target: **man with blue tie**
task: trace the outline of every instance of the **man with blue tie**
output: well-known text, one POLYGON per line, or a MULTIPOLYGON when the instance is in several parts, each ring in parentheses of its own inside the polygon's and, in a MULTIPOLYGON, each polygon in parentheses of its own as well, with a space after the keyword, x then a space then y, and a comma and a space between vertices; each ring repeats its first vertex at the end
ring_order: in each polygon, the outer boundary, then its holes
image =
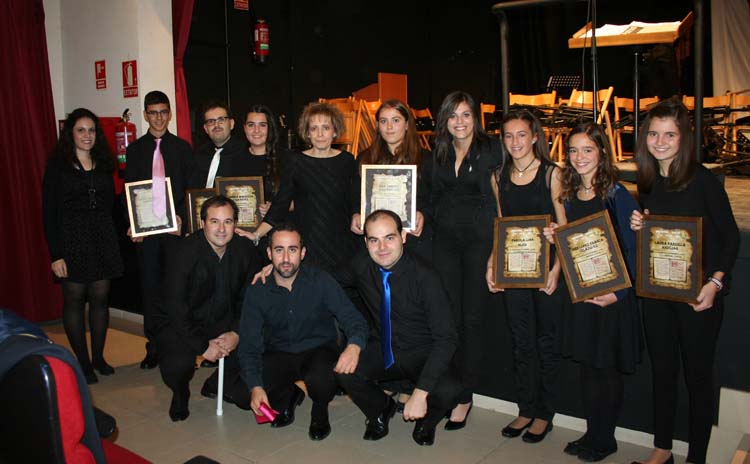
POLYGON ((362 352, 355 372, 351 374, 336 373, 338 381, 367 418, 364 440, 378 440, 388 435, 388 424, 396 409, 396 402, 382 391, 376 381, 411 380, 416 387, 404 407, 404 420, 417 420, 412 436, 419 445, 433 445, 436 425, 455 404, 462 387, 449 366, 458 344, 458 338, 447 294, 436 271, 427 263, 403 248, 406 237, 400 217, 391 211, 378 210, 368 215, 364 225, 365 239, 369 256, 362 254, 355 258, 349 271, 340 276, 343 286, 353 286, 360 292, 374 325, 366 348, 362 352))

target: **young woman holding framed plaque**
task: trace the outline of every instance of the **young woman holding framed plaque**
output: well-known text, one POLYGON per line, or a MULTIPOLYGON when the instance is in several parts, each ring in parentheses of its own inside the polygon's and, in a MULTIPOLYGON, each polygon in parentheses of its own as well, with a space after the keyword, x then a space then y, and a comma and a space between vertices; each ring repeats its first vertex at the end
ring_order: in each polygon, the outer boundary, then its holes
POLYGON ((693 463, 705 463, 714 412, 713 366, 715 349, 723 315, 723 296, 729 283, 729 276, 739 250, 739 233, 726 192, 714 174, 694 160, 693 135, 687 109, 680 101, 671 99, 660 102, 650 109, 640 129, 636 158, 638 169, 638 189, 644 212, 633 211, 629 224, 634 231, 644 231, 649 225, 649 215, 683 216, 702 219, 702 267, 705 278, 699 281, 696 289, 697 301, 693 303, 651 298, 643 298, 644 328, 653 370, 654 436, 654 451, 645 463, 656 464, 674 461, 671 452, 675 418, 677 383, 681 357, 684 362, 685 377, 689 398, 689 449, 687 461, 693 463))
POLYGON ((470 410, 473 392, 479 382, 482 357, 482 336, 485 311, 489 304, 490 295, 485 284, 486 262, 492 251, 494 218, 498 215, 491 184, 491 171, 502 163, 503 154, 500 142, 486 134, 480 123, 478 105, 472 96, 462 91, 456 91, 447 95, 441 104, 436 120, 433 156, 425 165, 424 177, 431 185, 429 210, 424 211, 435 226, 433 249, 434 264, 441 277, 453 304, 461 344, 455 359, 464 389, 446 427, 447 431, 464 428, 470 410))
MULTIPOLYGON (((578 456, 582 461, 593 462, 600 461, 618 450, 614 434, 617 421, 623 403, 623 374, 634 372, 641 358, 642 345, 640 319, 634 293, 629 287, 567 306, 563 315, 562 354, 580 364, 582 396, 587 425, 586 434, 565 446, 565 453, 578 456)), ((617 182, 617 171, 612 163, 613 153, 603 128, 588 121, 574 128, 568 137, 566 162, 562 177, 562 192, 560 198, 564 206, 567 220, 571 223, 602 211, 608 212, 628 269, 633 269, 635 264, 635 235, 629 228, 629 214, 639 207, 625 187, 617 182)), ((554 224, 544 231, 549 240, 558 225, 554 224)))
MULTIPOLYGON (((520 271, 532 268, 543 279, 534 278, 535 287, 525 283, 518 283, 516 288, 506 288, 498 277, 507 276, 511 282, 518 282, 506 259, 496 265, 498 276, 493 271, 493 260, 498 259, 498 254, 513 255, 513 253, 502 253, 510 248, 505 239, 513 240, 507 230, 496 238, 498 248, 487 263, 487 285, 492 293, 504 291, 506 311, 512 339, 518 398, 519 416, 502 430, 502 435, 511 438, 519 436, 527 428, 522 440, 531 443, 542 441, 551 428, 558 386, 557 381, 561 359, 559 341, 564 291, 558 287, 560 264, 555 258, 551 269, 541 269, 551 260, 542 260, 541 244, 546 244, 540 227, 514 228, 519 231, 517 241, 532 242, 540 249, 530 254, 535 257, 533 266, 518 266, 520 271)), ((561 194, 561 171, 549 158, 548 146, 539 119, 527 110, 512 110, 502 121, 502 138, 510 159, 493 176, 493 187, 497 196, 501 217, 506 218, 545 215, 561 225, 566 223, 564 208, 560 202, 552 201, 561 194)), ((529 272, 519 272, 515 273, 531 277, 529 272)))
POLYGON ((114 374, 114 370, 104 359, 104 347, 109 319, 108 299, 111 279, 122 275, 123 267, 117 235, 112 216, 112 210, 115 199, 113 178, 114 162, 98 119, 90 110, 80 108, 73 111, 64 122, 54 154, 47 164, 43 184, 43 209, 44 229, 52 261, 51 268, 56 278, 61 282, 63 295, 63 323, 66 335, 89 384, 96 383, 95 369, 102 375, 114 374), (89 304, 88 318, 91 335, 91 359, 88 351, 86 339, 85 307, 87 300, 89 304))
MULTIPOLYGON (((409 229, 409 234, 406 245, 422 257, 432 261, 432 227, 424 222, 424 216, 421 210, 429 199, 429 195, 422 171, 424 160, 429 158, 430 152, 421 147, 413 114, 405 103, 395 99, 384 101, 377 110, 375 114, 377 126, 377 131, 370 146, 359 154, 357 159, 361 167, 367 165, 394 165, 401 166, 416 165, 417 175, 417 181, 412 184, 416 187, 416 212, 413 224, 409 229)), ((359 212, 355 212, 352 217, 351 230, 359 235, 363 234, 361 224, 363 215, 359 212)), ((357 190, 358 197, 362 194, 361 190, 357 190)), ((362 197, 357 203, 362 203, 362 197)))

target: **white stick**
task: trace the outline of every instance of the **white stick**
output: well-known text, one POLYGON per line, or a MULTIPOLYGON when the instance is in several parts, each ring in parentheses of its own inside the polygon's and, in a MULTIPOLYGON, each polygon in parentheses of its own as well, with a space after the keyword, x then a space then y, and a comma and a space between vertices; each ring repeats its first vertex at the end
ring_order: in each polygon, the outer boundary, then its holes
POLYGON ((224 358, 219 358, 218 375, 218 384, 217 399, 217 403, 216 416, 223 416, 223 398, 224 376, 224 358))

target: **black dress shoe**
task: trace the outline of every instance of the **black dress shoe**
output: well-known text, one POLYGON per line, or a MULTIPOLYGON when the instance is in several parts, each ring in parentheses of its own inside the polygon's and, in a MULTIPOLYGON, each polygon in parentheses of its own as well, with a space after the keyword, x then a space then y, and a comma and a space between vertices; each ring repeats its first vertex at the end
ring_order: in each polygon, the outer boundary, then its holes
POLYGON ((189 415, 188 404, 190 394, 188 389, 185 393, 180 393, 174 392, 172 398, 169 410, 169 415, 172 421, 176 422, 181 421, 187 419, 189 415))
MULTIPOLYGON (((667 460, 662 463, 664 464, 674 464, 674 458, 673 454, 670 454, 670 456, 667 460)), ((632 461, 632 463, 630 464, 642 464, 642 462, 638 461, 632 461)))
POLYGON ((537 443, 541 442, 552 429, 554 424, 550 421, 543 432, 539 434, 535 434, 527 430, 523 435, 522 440, 527 443, 537 443))
POLYGON ((610 455, 618 451, 616 446, 613 448, 606 449, 584 448, 578 455, 579 460, 586 462, 598 462, 603 460, 610 455))
POLYGON ((524 430, 530 427, 534 419, 531 419, 526 425, 520 428, 513 428, 510 424, 503 428, 501 432, 502 436, 509 438, 514 438, 520 436, 524 430))
POLYGON ((435 434, 435 426, 430 427, 424 425, 423 421, 418 421, 415 425, 414 430, 412 435, 413 439, 418 445, 423 446, 430 446, 434 444, 435 434))
POLYGON ((202 368, 214 368, 218 367, 218 361, 210 361, 204 358, 200 364, 201 369, 202 368))
MULTIPOLYGON (((217 396, 216 387, 213 388, 207 384, 209 382, 205 382, 202 387, 200 392, 201 396, 212 399, 215 399, 217 396)), ((234 404, 234 399, 225 391, 223 394, 223 401, 234 404)))
POLYGON ((567 444, 563 451, 569 455, 578 456, 582 451, 588 447, 588 437, 584 436, 575 441, 569 442, 567 444))
POLYGON ((443 428, 447 431, 453 431, 461 429, 465 427, 470 413, 473 407, 473 402, 469 407, 465 416, 462 421, 451 421, 450 418, 443 428))
POLYGON ((141 361, 140 366, 141 369, 152 369, 158 366, 158 361, 157 356, 153 353, 147 353, 144 359, 141 361))
POLYGON ((395 414, 396 408, 396 403, 392 398, 388 397, 386 406, 376 418, 367 421, 366 430, 363 436, 363 439, 372 441, 379 440, 388 435, 389 431, 388 425, 391 418, 395 414))
POLYGON ((295 385, 294 388, 294 392, 288 406, 285 410, 281 411, 271 424, 271 427, 276 428, 280 428, 285 427, 293 423, 295 418, 295 408, 301 404, 305 397, 304 391, 295 385))
POLYGON ((309 427, 309 438, 314 441, 320 441, 326 438, 331 432, 331 428, 330 424, 328 420, 312 420, 309 427))
POLYGON ((111 375, 115 373, 115 369, 104 361, 102 360, 103 361, 95 362, 93 364, 93 368, 97 371, 102 375, 106 376, 111 375))

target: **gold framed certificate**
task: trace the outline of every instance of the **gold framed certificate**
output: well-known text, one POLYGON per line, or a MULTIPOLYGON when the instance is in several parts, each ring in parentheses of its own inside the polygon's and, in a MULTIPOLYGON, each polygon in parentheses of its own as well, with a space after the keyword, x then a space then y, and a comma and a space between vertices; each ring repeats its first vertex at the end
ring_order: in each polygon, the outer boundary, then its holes
POLYGON ((703 285, 702 252, 702 217, 648 215, 643 218, 643 227, 637 234, 636 294, 640 296, 689 303, 697 303, 697 297, 703 285))
POLYGON ((543 235, 543 228, 548 226, 551 220, 550 215, 535 215, 533 216, 520 216, 495 218, 494 227, 494 239, 492 261, 494 280, 495 286, 499 288, 545 288, 549 271, 550 255, 550 245, 543 235))
POLYGON ((166 176, 165 181, 166 211, 164 217, 157 217, 153 210, 153 184, 152 180, 137 181, 124 184, 131 232, 131 237, 143 237, 151 235, 173 232, 178 230, 170 178, 166 176))
POLYGON ((604 210, 557 228, 555 235, 556 251, 562 266, 572 302, 576 303, 632 286, 627 270, 608 211, 604 210))
POLYGON ((217 177, 215 180, 215 187, 218 194, 223 195, 233 200, 236 204, 239 210, 238 219, 235 226, 249 232, 254 232, 261 223, 262 218, 258 207, 265 202, 264 197, 263 176, 249 176, 247 177, 217 177))
POLYGON ((186 221, 187 233, 193 233, 201 228, 201 209, 204 202, 217 194, 215 188, 204 188, 202 189, 190 189, 186 190, 186 210, 187 208, 186 221))
POLYGON ((398 214, 402 221, 403 229, 409 231, 415 228, 417 196, 417 165, 361 165, 361 204, 360 212, 363 222, 370 213, 379 209, 386 209, 398 214))

